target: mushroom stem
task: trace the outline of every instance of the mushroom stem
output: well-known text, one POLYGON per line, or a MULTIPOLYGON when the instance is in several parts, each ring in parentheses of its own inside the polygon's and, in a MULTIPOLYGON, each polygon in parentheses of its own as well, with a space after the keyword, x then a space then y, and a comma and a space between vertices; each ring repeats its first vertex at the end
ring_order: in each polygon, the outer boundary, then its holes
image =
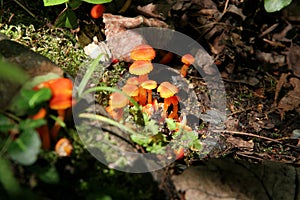
POLYGON ((144 90, 144 88, 140 86, 139 89, 139 94, 138 98, 139 100, 139 104, 143 106, 146 105, 147 99, 146 100, 147 92, 145 88, 144 90))
POLYGON ((181 69, 181 75, 184 77, 186 77, 187 71, 189 67, 189 65, 185 64, 184 64, 181 69))
POLYGON ((147 90, 147 99, 148 97, 147 102, 148 104, 152 104, 152 90, 147 90))
POLYGON ((141 83, 145 81, 149 80, 148 75, 149 74, 145 74, 143 75, 139 75, 138 79, 139 83, 141 83))
POLYGON ((118 108, 114 109, 110 106, 106 107, 106 110, 111 117, 115 120, 117 121, 121 121, 123 117, 123 108, 118 108))
POLYGON ((173 110, 171 114, 170 114, 168 118, 174 119, 178 119, 178 104, 174 104, 176 105, 172 104, 173 106, 173 110))
POLYGON ((166 115, 167 118, 168 114, 168 112, 167 114, 168 109, 171 104, 171 97, 167 98, 165 98, 164 101, 164 111, 166 115))
POLYGON ((37 127, 37 132, 39 133, 41 140, 43 149, 48 150, 49 150, 51 145, 50 142, 50 138, 49 129, 47 125, 44 125, 42 126, 38 128, 37 127))

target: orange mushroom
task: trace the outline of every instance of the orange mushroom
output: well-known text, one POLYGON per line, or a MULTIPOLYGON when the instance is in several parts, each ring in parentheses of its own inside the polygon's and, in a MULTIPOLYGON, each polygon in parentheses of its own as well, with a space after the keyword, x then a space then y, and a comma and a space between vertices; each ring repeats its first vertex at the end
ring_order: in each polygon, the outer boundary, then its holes
POLYGON ((95 19, 97 19, 101 17, 102 17, 103 14, 105 10, 105 7, 101 4, 97 4, 93 6, 90 12, 91 17, 95 19))
POLYGON ((109 105, 114 109, 118 108, 122 108, 126 106, 129 102, 128 98, 126 96, 119 92, 113 92, 110 96, 109 105))
POLYGON ((156 88, 157 86, 157 85, 156 81, 152 80, 148 80, 143 82, 142 82, 140 86, 145 89, 146 89, 147 93, 147 102, 148 104, 152 104, 152 90, 156 88))
POLYGON ((157 92, 159 92, 161 97, 164 98, 164 110, 167 116, 167 111, 169 106, 172 104, 173 104, 173 110, 174 114, 176 112, 177 114, 178 109, 177 104, 178 106, 178 98, 172 98, 177 92, 178 94, 178 88, 174 85, 169 82, 164 82, 160 84, 157 89, 157 92), (177 107, 177 112, 176 110, 177 107))
POLYGON ((71 142, 66 138, 62 138, 56 143, 55 148, 55 152, 56 152, 58 156, 62 157, 66 156, 70 156, 73 148, 71 142))
POLYGON ((137 77, 131 77, 127 79, 126 84, 135 85, 139 85, 139 81, 137 77))
POLYGON ((185 54, 182 58, 181 60, 184 64, 181 69, 181 75, 184 77, 186 77, 188 67, 192 64, 193 64, 195 60, 193 56, 190 54, 185 54))
POLYGON ((140 84, 142 82, 148 80, 148 73, 149 73, 153 70, 153 66, 151 62, 150 61, 142 60, 138 60, 136 61, 130 65, 129 69, 129 73, 140 76, 139 77, 138 79, 140 84))
POLYGON ((139 101, 138 95, 139 93, 139 87, 137 85, 127 84, 123 86, 122 89, 123 92, 134 99, 135 101, 139 101))
POLYGON ((113 119, 117 120, 118 121, 122 119, 123 115, 123 109, 129 102, 128 98, 124 95, 121 93, 117 92, 113 92, 110 96, 109 105, 110 106, 106 109, 113 119), (117 114, 117 115, 114 114, 118 113, 117 114), (115 112, 117 113, 114 113, 115 112))
POLYGON ((141 44, 143 45, 139 45, 132 50, 130 54, 131 59, 136 60, 145 60, 149 61, 155 58, 156 54, 155 50, 149 45, 145 44, 141 44))
MULTIPOLYGON (((51 145, 49 129, 47 124, 46 124, 39 127, 36 129, 40 136, 42 144, 43 149, 48 150, 49 150, 51 145)), ((47 112, 45 108, 41 108, 33 117, 32 115, 32 119, 36 120, 39 119, 44 119, 46 116, 47 112)))
POLYGON ((174 95, 174 96, 167 98, 165 103, 170 106, 171 104, 173 105, 173 109, 169 116, 168 117, 168 118, 177 119, 178 119, 178 107, 179 97, 174 95))
MULTIPOLYGON (((57 110, 58 114, 58 118, 60 121, 64 121, 65 115, 65 110, 71 107, 74 103, 73 99, 72 98, 72 94, 73 84, 71 80, 66 78, 56 78, 58 79, 53 79, 42 83, 35 87, 35 89, 44 88, 50 88, 52 95, 49 105, 51 109, 56 110, 57 110)), ((53 139, 56 139, 58 133, 61 127, 59 121, 57 120, 51 130, 51 135, 53 139)))

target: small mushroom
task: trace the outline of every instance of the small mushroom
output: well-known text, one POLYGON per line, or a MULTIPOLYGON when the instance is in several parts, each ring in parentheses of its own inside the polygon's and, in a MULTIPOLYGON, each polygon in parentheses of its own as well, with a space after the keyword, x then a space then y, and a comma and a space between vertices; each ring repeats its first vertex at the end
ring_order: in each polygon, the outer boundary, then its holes
POLYGON ((173 109, 171 113, 168 117, 168 118, 177 119, 178 119, 178 107, 179 97, 175 95, 174 96, 167 98, 166 101, 167 104, 170 105, 172 104, 173 105, 173 109))
POLYGON ((187 70, 191 64, 193 64, 195 60, 193 56, 190 54, 186 54, 182 57, 181 61, 183 64, 184 62, 184 64, 181 69, 181 74, 184 78, 185 76, 186 78, 187 70))
POLYGON ((140 84, 142 82, 148 80, 148 73, 149 73, 153 70, 153 66, 151 62, 150 61, 142 60, 138 60, 131 64, 131 66, 129 67, 129 71, 131 74, 138 75, 139 77, 138 79, 140 84))
POLYGON ((110 106, 106 109, 112 118, 118 121, 122 119, 123 115, 123 109, 129 102, 128 98, 124 95, 121 93, 117 92, 113 92, 110 96, 109 105, 110 106), (116 111, 117 115, 115 115, 114 111, 115 113, 116 111))
POLYGON ((142 82, 140 86, 145 89, 146 89, 147 93, 147 102, 148 104, 152 104, 152 90, 156 88, 157 86, 157 82, 153 80, 146 80, 148 81, 144 81, 143 84, 142 82))
POLYGON ((149 61, 154 59, 156 55, 155 51, 151 46, 146 44, 141 44, 143 45, 139 45, 132 50, 130 54, 131 59, 136 60, 145 60, 149 61))
POLYGON ((123 92, 134 99, 135 101, 139 101, 138 97, 139 91, 139 87, 137 85, 127 84, 123 86, 122 89, 123 92))
MULTIPOLYGON (((46 124, 39 127, 36 129, 40 136, 42 144, 43 149, 48 150, 50 149, 51 142, 50 137, 49 129, 47 124, 46 124)), ((33 117, 32 115, 32 119, 36 120, 39 119, 44 119, 47 113, 47 112, 45 108, 41 108, 33 117)))
POLYGON ((129 102, 128 98, 126 96, 119 92, 113 92, 110 96, 109 105, 114 109, 118 108, 122 108, 126 106, 129 102))
POLYGON ((36 89, 41 88, 48 88, 51 90, 52 96, 50 100, 49 107, 54 110, 57 110, 58 114, 58 116, 59 122, 58 120, 55 123, 50 132, 53 139, 56 139, 58 133, 61 127, 59 121, 63 121, 64 121, 65 115, 65 110, 71 107, 74 103, 73 99, 72 98, 72 94, 73 84, 71 80, 66 78, 56 78, 58 79, 53 79, 42 83, 35 87, 36 89))
POLYGON ((178 94, 178 88, 174 85, 169 82, 164 82, 160 84, 157 89, 157 92, 159 92, 161 97, 164 98, 164 110, 166 114, 167 112, 168 108, 172 103, 173 105, 173 112, 176 111, 177 114, 178 108, 177 105, 178 105, 178 98, 176 97, 172 98, 177 92, 178 94), (175 110, 174 111, 174 107, 176 109, 177 106, 177 110, 177 111, 175 110))
POLYGON ((72 149, 72 145, 70 141, 66 138, 62 138, 56 143, 55 148, 55 152, 56 152, 58 156, 62 157, 66 156, 70 156, 73 148, 72 149))
POLYGON ((139 81, 137 77, 131 77, 127 79, 126 84, 135 85, 139 85, 139 81))

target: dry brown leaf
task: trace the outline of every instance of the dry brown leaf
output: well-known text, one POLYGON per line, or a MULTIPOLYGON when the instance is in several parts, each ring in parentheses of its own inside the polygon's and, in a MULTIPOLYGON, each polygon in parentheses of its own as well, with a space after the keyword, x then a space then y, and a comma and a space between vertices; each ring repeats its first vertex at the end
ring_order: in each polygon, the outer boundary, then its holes
POLYGON ((254 142, 252 140, 246 141, 238 137, 235 137, 231 136, 229 137, 228 137, 226 141, 231 144, 235 147, 242 149, 246 149, 250 150, 253 149, 254 145, 254 142))
POLYGON ((294 78, 294 77, 290 79, 290 84, 294 87, 293 90, 290 91, 279 101, 278 106, 277 106, 280 111, 281 117, 282 119, 284 116, 285 112, 299 108, 300 102, 300 81, 298 78, 294 78))
POLYGON ((300 76, 300 47, 297 45, 293 45, 289 50, 289 52, 287 58, 288 64, 290 69, 292 69, 294 75, 298 76, 299 78, 300 76))

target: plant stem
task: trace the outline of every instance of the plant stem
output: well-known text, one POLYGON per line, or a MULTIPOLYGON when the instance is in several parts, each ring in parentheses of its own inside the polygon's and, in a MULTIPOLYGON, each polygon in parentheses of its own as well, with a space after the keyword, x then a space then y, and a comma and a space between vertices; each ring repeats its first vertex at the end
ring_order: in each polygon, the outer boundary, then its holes
POLYGON ((21 7, 29 14, 34 18, 36 18, 36 16, 30 11, 22 4, 17 0, 13 0, 21 7))
POLYGON ((120 128, 130 133, 131 134, 139 135, 137 134, 140 134, 136 132, 124 125, 111 119, 100 115, 89 113, 83 113, 79 115, 79 117, 84 118, 98 120, 109 124, 120 128))

